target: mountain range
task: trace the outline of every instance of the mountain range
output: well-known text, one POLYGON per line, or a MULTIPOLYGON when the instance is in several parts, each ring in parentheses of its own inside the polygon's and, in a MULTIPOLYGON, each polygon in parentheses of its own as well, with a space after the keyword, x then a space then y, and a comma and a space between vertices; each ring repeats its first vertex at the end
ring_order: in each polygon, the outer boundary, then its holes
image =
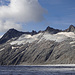
POLYGON ((63 30, 55 29, 51 27, 48 26, 45 30, 36 32, 37 31, 32 30, 32 32, 26 32, 18 31, 15 29, 9 29, 0 39, 0 65, 39 65, 54 64, 75 64, 75 26, 71 25, 70 25, 68 29, 63 30))

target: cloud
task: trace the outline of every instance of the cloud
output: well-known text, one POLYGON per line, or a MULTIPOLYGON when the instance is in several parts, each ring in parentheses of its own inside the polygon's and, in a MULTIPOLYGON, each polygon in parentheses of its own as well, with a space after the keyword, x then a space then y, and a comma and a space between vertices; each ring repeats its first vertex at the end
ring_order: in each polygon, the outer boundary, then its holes
POLYGON ((1 21, 0 19, 0 32, 4 32, 11 28, 14 28, 18 30, 21 30, 22 26, 21 25, 16 23, 12 21, 1 21))
MULTIPOLYGON (((8 6, 2 5, 4 6, 0 6, 0 19, 2 23, 2 25, 0 23, 0 27, 1 25, 3 27, 3 24, 5 26, 9 26, 5 23, 7 22, 10 21, 11 25, 12 25, 13 21, 14 23, 14 24, 18 22, 21 23, 34 22, 39 22, 43 20, 44 20, 43 14, 47 11, 44 10, 44 8, 42 8, 38 1, 39 0, 10 0, 10 2, 8 6), (5 20, 6 22, 4 22, 5 20)), ((13 25, 12 27, 16 26, 17 25, 18 27, 17 23, 16 25, 13 25)), ((5 30, 8 29, 8 28, 5 29, 5 28, 2 28, 4 29, 2 30, 6 29, 5 30)))

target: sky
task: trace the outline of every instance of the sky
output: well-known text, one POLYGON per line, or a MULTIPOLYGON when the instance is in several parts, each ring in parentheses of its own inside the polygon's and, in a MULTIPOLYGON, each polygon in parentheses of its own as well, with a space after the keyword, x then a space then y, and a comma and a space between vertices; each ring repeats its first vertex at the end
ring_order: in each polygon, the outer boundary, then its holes
POLYGON ((67 28, 71 25, 74 25, 75 27, 75 0, 0 0, 0 35, 4 34, 8 29, 14 28, 21 31, 30 31, 34 30, 38 31, 41 30, 45 30, 47 26, 53 27, 53 28, 57 29, 61 29, 63 30, 67 28))

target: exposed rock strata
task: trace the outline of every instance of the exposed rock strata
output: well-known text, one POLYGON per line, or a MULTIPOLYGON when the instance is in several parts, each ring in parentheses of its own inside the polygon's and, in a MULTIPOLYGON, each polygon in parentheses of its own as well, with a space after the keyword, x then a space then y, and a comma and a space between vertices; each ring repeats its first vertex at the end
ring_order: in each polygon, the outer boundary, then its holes
MULTIPOLYGON (((12 29, 11 29, 5 33, 3 37, 0 40, 0 65, 37 65, 41 64, 39 65, 43 64, 41 65, 48 64, 75 64, 75 34, 73 34, 75 30, 74 28, 75 27, 71 25, 68 29, 63 31, 55 29, 55 31, 53 28, 49 28, 49 27, 44 31, 39 32, 39 33, 35 31, 29 32, 20 32, 16 30, 12 29), (68 38, 65 39, 63 38, 65 40, 60 41, 60 42, 44 38, 44 37, 46 34, 51 35, 50 39, 52 36, 52 35, 61 35, 68 38), (19 44, 16 43, 12 44, 11 43, 15 41, 17 42, 18 41, 20 42, 25 39, 26 41, 29 40, 30 40, 30 42, 26 42, 19 44), (65 34, 64 32, 68 33, 68 35, 64 35, 65 34), (63 32, 63 34, 62 33, 60 34, 60 32, 63 32), (72 32, 72 34, 70 33, 68 32, 72 32), (73 36, 68 36, 71 35, 73 36), (48 32, 49 30, 49 34, 48 32), (53 34, 52 32, 53 30, 53 34), (21 37, 21 41, 20 39, 21 37), (39 34, 40 33, 42 34, 39 34), (26 35, 23 35, 24 34, 26 35), (26 38, 23 38, 24 37, 26 38)), ((60 36, 58 36, 57 40, 58 39, 60 39, 60 36)))

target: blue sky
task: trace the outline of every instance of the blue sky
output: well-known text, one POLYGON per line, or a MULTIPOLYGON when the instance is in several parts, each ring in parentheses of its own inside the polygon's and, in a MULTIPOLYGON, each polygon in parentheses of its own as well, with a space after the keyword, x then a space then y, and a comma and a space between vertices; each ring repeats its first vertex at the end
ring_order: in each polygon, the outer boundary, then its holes
POLYGON ((33 24, 29 23, 30 27, 31 28, 27 28, 29 26, 23 26, 25 27, 30 30, 33 30, 31 29, 36 30, 38 31, 39 29, 42 30, 46 28, 48 26, 50 26, 54 28, 60 29, 64 30, 62 29, 65 29, 69 27, 69 25, 73 24, 71 25, 75 25, 75 0, 39 0, 39 2, 43 8, 44 7, 48 12, 48 13, 44 15, 45 19, 44 21, 37 23, 31 23, 33 24))
MULTIPOLYGON (((36 22, 31 22, 31 21, 26 23, 22 23, 22 31, 30 31, 34 30, 38 31, 41 30, 45 30, 47 26, 48 26, 58 29, 63 29, 61 30, 68 28, 71 24, 75 26, 75 0, 38 0, 38 1, 42 8, 45 8, 43 9, 47 11, 44 15, 43 14, 44 18, 42 21, 36 22)), ((4 4, 9 4, 5 2, 5 0, 3 0, 4 2, 4 4)), ((3 33, 1 32, 0 32, 1 35, 3 33)), ((40 12, 39 10, 38 12, 40 12)))

